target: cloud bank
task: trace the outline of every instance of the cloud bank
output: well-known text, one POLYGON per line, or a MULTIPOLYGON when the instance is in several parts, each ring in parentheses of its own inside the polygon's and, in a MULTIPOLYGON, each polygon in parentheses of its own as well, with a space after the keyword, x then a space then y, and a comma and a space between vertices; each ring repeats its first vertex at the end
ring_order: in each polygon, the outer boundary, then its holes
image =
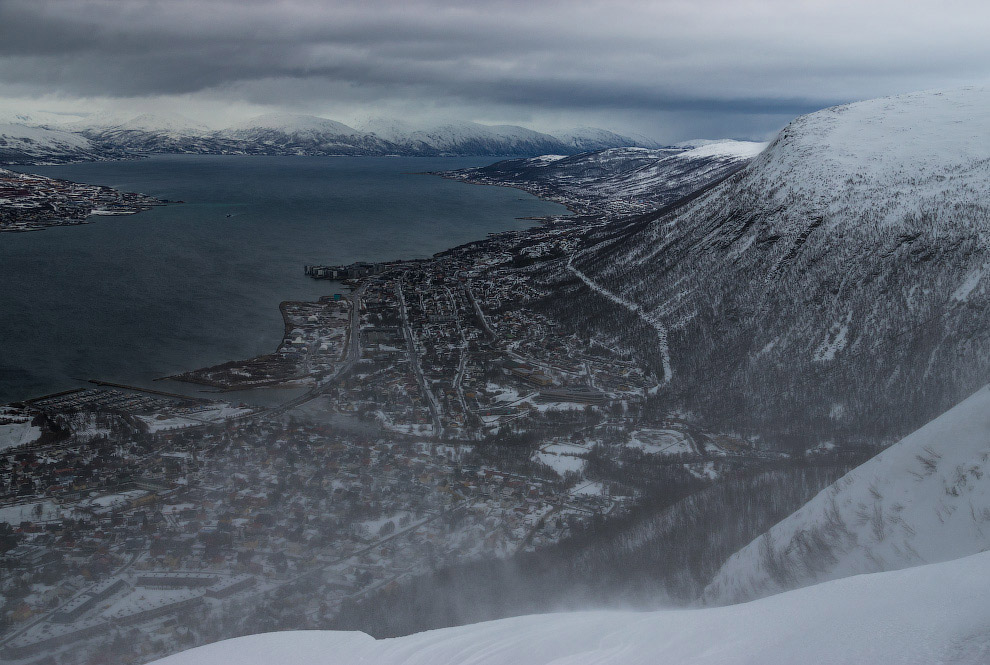
POLYGON ((4 0, 0 5, 0 92, 4 105, 53 110, 122 109, 179 111, 208 122, 223 123, 266 110, 292 110, 350 121, 373 115, 522 123, 541 129, 591 123, 622 131, 638 131, 669 140, 706 134, 762 138, 793 116, 834 103, 920 89, 986 82, 990 77, 989 5, 983 1, 841 0, 693 0, 581 2, 495 0, 461 3, 420 0, 389 2, 68 0, 4 0))

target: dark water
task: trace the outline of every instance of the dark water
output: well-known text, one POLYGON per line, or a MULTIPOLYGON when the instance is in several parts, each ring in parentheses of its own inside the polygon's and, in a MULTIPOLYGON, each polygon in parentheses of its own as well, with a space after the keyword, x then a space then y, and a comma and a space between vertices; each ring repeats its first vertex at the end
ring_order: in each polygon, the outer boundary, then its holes
POLYGON ((516 190, 463 184, 416 172, 483 164, 491 159, 359 158, 163 156, 145 160, 27 168, 30 172, 133 191, 185 202, 131 216, 94 218, 93 224, 22 234, 0 234, 0 403, 79 386, 79 381, 91 378, 175 390, 178 384, 151 383, 154 378, 232 359, 273 351, 281 337, 280 300, 317 298, 340 288, 332 283, 312 280, 303 275, 303 264, 424 257, 495 231, 519 228, 532 224, 514 218, 562 213, 564 209, 516 190))

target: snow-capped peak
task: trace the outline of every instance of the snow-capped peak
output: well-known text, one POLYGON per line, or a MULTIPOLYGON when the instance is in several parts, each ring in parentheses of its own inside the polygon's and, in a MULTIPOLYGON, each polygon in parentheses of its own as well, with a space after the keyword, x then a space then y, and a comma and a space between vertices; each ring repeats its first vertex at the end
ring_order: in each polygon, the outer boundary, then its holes
POLYGON ((922 206, 937 205, 953 182, 975 184, 974 179, 987 183, 986 164, 990 154, 990 87, 968 87, 953 90, 915 93, 837 106, 800 117, 790 123, 751 166, 750 170, 786 183, 775 193, 778 201, 791 197, 800 189, 802 197, 820 207, 821 211, 835 211, 849 195, 872 190, 906 193, 884 210, 882 223, 898 223, 905 214, 915 214, 922 206))
POLYGON ((583 151, 593 151, 613 147, 633 147, 656 148, 660 146, 657 142, 642 136, 632 136, 619 134, 608 130, 592 127, 578 127, 574 129, 554 131, 550 133, 565 144, 583 151))
POLYGON ((267 130, 272 130, 287 133, 320 133, 352 136, 363 134, 357 130, 337 121, 317 116, 282 113, 268 113, 245 120, 228 127, 226 131, 267 130))
POLYGON ((107 156, 88 139, 76 133, 27 125, 0 123, 0 164, 7 163, 60 162, 99 159, 107 156))
POLYGON ((418 127, 406 121, 398 119, 379 116, 373 116, 357 123, 357 127, 364 132, 374 134, 380 138, 389 141, 404 141, 412 132, 417 131, 418 127))
POLYGON ((144 113, 129 119, 124 122, 114 126, 115 129, 154 132, 162 132, 172 134, 188 134, 193 135, 206 133, 210 130, 206 125, 197 122, 180 114, 163 112, 164 113, 144 113))

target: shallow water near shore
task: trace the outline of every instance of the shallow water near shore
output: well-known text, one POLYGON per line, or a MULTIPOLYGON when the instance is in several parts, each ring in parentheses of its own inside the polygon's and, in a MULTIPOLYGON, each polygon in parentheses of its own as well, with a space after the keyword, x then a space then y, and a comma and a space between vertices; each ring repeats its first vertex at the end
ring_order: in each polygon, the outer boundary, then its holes
MULTIPOLYGON (((567 213, 563 207, 513 189, 472 186, 421 173, 491 163, 492 158, 428 158, 208 156, 158 156, 144 160, 17 168, 22 171, 117 188, 184 202, 125 217, 97 217, 92 224, 21 234, 0 234, 0 404, 84 385, 89 378, 201 395, 201 387, 152 380, 198 367, 274 351, 282 335, 279 301, 314 299, 343 289, 339 284, 304 277, 304 264, 329 264, 425 257, 492 232, 530 227, 534 222, 516 218, 567 213)), ((235 399, 263 403, 288 399, 293 391, 238 392, 235 399)))

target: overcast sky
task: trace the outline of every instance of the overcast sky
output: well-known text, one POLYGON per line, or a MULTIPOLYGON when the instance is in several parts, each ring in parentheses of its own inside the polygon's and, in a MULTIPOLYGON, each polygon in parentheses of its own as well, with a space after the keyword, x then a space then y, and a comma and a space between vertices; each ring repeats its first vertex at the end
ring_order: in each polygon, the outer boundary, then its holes
POLYGON ((0 112, 108 110, 114 112, 174 111, 217 126, 273 110, 319 115, 353 123, 370 116, 404 117, 420 123, 443 119, 520 124, 543 130, 588 125, 643 133, 664 141, 701 137, 766 138, 796 115, 837 103, 929 88, 943 88, 990 82, 990 3, 986 0, 763 0, 655 0, 651 2, 506 0, 454 3, 426 0, 345 2, 176 1, 0 0, 0 112))

